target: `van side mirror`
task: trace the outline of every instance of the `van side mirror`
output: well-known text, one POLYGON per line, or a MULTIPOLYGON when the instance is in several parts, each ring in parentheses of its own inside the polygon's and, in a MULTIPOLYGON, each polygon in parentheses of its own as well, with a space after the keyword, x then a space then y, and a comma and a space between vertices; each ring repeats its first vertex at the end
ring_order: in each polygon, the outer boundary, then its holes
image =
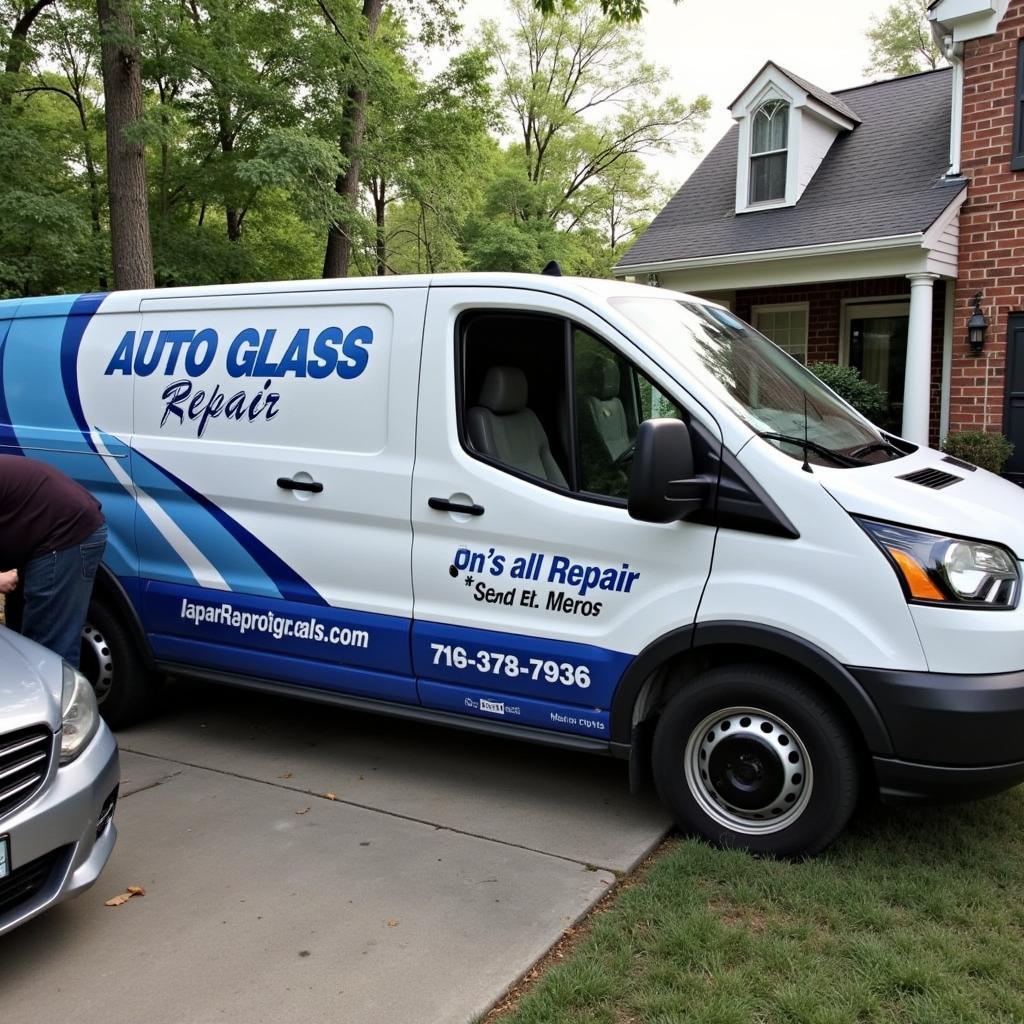
POLYGON ((710 480, 695 477, 692 439, 688 426, 678 419, 652 419, 641 423, 637 436, 629 485, 628 510, 630 517, 642 521, 657 523, 667 523, 683 519, 706 504, 711 492, 710 480))

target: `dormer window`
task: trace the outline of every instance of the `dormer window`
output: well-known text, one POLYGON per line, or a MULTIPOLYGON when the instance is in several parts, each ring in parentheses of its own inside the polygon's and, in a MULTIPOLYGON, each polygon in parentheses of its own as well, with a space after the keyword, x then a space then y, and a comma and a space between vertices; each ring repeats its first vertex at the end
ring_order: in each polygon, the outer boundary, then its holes
POLYGON ((858 115, 841 100, 769 61, 729 108, 738 125, 736 175, 736 214, 757 213, 796 205, 826 157, 834 141, 842 134, 853 131, 860 122, 858 115))
POLYGON ((750 170, 750 203, 754 204, 781 200, 785 199, 787 187, 788 140, 789 134, 789 103, 776 99, 764 103, 758 108, 752 119, 750 170))

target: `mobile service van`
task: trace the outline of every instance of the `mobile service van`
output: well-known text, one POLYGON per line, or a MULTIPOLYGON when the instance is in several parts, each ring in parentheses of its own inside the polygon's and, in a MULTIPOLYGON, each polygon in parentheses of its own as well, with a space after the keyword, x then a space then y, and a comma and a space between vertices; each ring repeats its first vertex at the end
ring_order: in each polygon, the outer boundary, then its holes
POLYGON ((680 827, 716 842, 784 856, 819 851, 843 829, 861 792, 896 799, 967 797, 998 791, 1024 779, 1024 611, 1021 607, 1024 492, 990 473, 880 431, 769 341, 719 306, 676 293, 618 282, 507 274, 291 282, 17 300, 0 304, 0 447, 53 462, 101 498, 111 535, 85 637, 84 663, 109 722, 122 726, 149 710, 156 675, 170 672, 621 757, 639 778, 647 768, 680 827))

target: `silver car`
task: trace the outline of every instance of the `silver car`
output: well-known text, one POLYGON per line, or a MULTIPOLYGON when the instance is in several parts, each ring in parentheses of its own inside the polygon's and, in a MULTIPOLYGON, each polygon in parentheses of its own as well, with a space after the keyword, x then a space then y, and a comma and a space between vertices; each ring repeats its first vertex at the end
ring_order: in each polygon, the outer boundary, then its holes
POLYGON ((113 849, 117 833, 113 821, 120 775, 117 742, 100 717, 92 687, 84 677, 55 654, 0 625, 0 935, 58 903, 78 895, 94 883, 113 849))

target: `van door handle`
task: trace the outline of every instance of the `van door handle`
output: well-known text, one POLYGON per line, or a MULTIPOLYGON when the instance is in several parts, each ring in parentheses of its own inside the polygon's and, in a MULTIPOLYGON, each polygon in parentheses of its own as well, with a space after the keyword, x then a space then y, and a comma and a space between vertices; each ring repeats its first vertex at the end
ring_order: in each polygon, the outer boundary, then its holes
POLYGON ((483 515, 485 510, 483 506, 476 504, 462 504, 445 499, 436 497, 432 497, 428 499, 428 504, 431 509, 456 513, 467 514, 473 516, 479 516, 483 515))
POLYGON ((321 493, 324 488, 322 483, 314 480, 307 481, 294 479, 286 477, 279 477, 277 480, 277 486, 284 489, 306 491, 314 493, 321 493))

